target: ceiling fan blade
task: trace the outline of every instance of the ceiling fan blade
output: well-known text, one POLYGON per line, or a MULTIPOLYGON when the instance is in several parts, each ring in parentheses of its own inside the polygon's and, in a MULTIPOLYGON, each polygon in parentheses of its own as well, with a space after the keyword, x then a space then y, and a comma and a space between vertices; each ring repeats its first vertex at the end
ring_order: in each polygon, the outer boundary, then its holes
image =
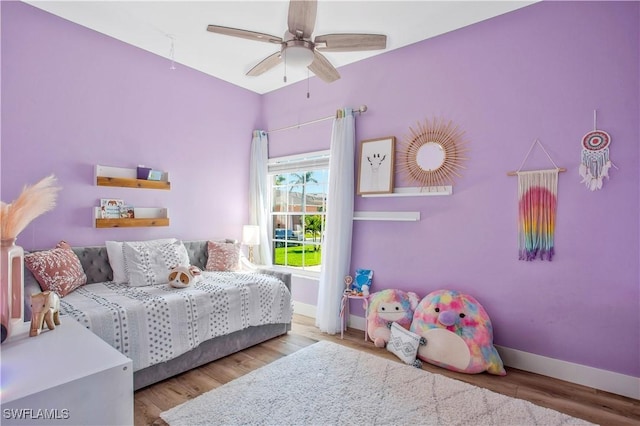
POLYGON ((316 51, 314 51, 314 60, 308 67, 314 74, 324 81, 328 83, 335 81, 340 78, 340 75, 336 69, 323 55, 316 51))
POLYGON ((214 25, 207 25, 207 31, 220 34, 252 40, 271 43, 278 44, 282 44, 282 39, 276 36, 240 29, 214 25))
POLYGON ((256 76, 260 75, 278 65, 282 61, 281 52, 277 52, 267 57, 260 62, 248 71, 246 75, 249 76, 256 76))
POLYGON ((386 48, 386 35, 372 34, 327 34, 325 35, 317 36, 314 41, 317 49, 328 52, 366 51, 367 50, 380 50, 386 48))
POLYGON ((288 31, 296 37, 310 38, 313 32, 315 26, 317 7, 317 0, 290 0, 288 15, 288 31))

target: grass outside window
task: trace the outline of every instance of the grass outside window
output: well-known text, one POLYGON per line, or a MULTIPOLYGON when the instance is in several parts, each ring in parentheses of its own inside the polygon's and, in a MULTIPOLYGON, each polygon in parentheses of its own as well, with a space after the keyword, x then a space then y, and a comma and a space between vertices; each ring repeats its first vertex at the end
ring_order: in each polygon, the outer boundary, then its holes
POLYGON ((274 249, 274 265, 285 265, 293 267, 303 267, 316 266, 321 264, 321 249, 320 245, 306 244, 292 246, 280 247, 274 249))

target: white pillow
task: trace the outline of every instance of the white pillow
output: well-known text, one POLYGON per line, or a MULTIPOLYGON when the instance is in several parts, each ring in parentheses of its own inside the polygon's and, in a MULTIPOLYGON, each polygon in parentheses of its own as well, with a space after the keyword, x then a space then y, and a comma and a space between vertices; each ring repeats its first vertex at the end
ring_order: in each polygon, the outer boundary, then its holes
POLYGON ((174 267, 179 266, 188 267, 190 263, 186 248, 180 240, 172 243, 160 244, 153 244, 125 242, 123 246, 125 265, 129 286, 136 287, 168 283, 169 270, 174 267))
MULTIPOLYGON (((128 282, 128 278, 125 269, 123 246, 123 242, 115 241, 105 241, 109 262, 113 272, 113 281, 119 284, 125 284, 128 282)), ((163 244, 177 242, 177 238, 167 238, 165 239, 161 239, 145 241, 139 241, 135 243, 158 244, 163 244)))
POLYGON ((404 328, 395 322, 391 323, 391 330, 390 339, 387 345, 387 349, 394 354, 404 362, 409 365, 413 365, 417 367, 421 367, 421 362, 416 359, 418 348, 421 343, 422 337, 404 328))

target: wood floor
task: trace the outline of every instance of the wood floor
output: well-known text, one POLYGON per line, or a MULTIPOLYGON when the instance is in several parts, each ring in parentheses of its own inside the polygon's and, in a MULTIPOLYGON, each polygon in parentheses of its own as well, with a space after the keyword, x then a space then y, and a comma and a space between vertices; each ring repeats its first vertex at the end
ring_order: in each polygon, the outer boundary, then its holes
MULTIPOLYGON (((292 330, 287 335, 282 336, 135 392, 134 401, 134 425, 167 425, 159 416, 160 413, 291 353, 321 340, 327 340, 400 362, 397 358, 386 350, 377 348, 370 342, 364 342, 364 335, 362 331, 351 329, 345 332, 344 341, 339 336, 330 336, 319 332, 311 318, 295 315, 292 330)), ((425 363, 423 369, 433 373, 437 373, 517 398, 528 400, 538 405, 550 408, 597 424, 610 426, 640 425, 640 401, 515 369, 507 368, 507 375, 500 377, 487 374, 467 375, 446 370, 425 363)))

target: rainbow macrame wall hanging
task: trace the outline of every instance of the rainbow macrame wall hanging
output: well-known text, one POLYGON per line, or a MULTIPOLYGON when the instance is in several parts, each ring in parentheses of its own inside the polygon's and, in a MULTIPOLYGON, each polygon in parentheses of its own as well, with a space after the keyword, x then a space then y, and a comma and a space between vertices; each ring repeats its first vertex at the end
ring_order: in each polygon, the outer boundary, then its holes
POLYGON ((544 170, 518 173, 519 205, 518 231, 519 249, 519 260, 534 260, 538 255, 542 259, 552 260, 554 253, 554 236, 556 217, 558 170, 544 170))
POLYGON ((537 138, 532 145, 520 168, 515 172, 509 172, 508 175, 518 175, 518 227, 519 259, 530 261, 539 258, 551 261, 555 251, 554 238, 556 219, 558 174, 566 169, 558 168, 537 138), (540 146, 556 168, 548 170, 521 171, 531 151, 536 144, 540 146))

